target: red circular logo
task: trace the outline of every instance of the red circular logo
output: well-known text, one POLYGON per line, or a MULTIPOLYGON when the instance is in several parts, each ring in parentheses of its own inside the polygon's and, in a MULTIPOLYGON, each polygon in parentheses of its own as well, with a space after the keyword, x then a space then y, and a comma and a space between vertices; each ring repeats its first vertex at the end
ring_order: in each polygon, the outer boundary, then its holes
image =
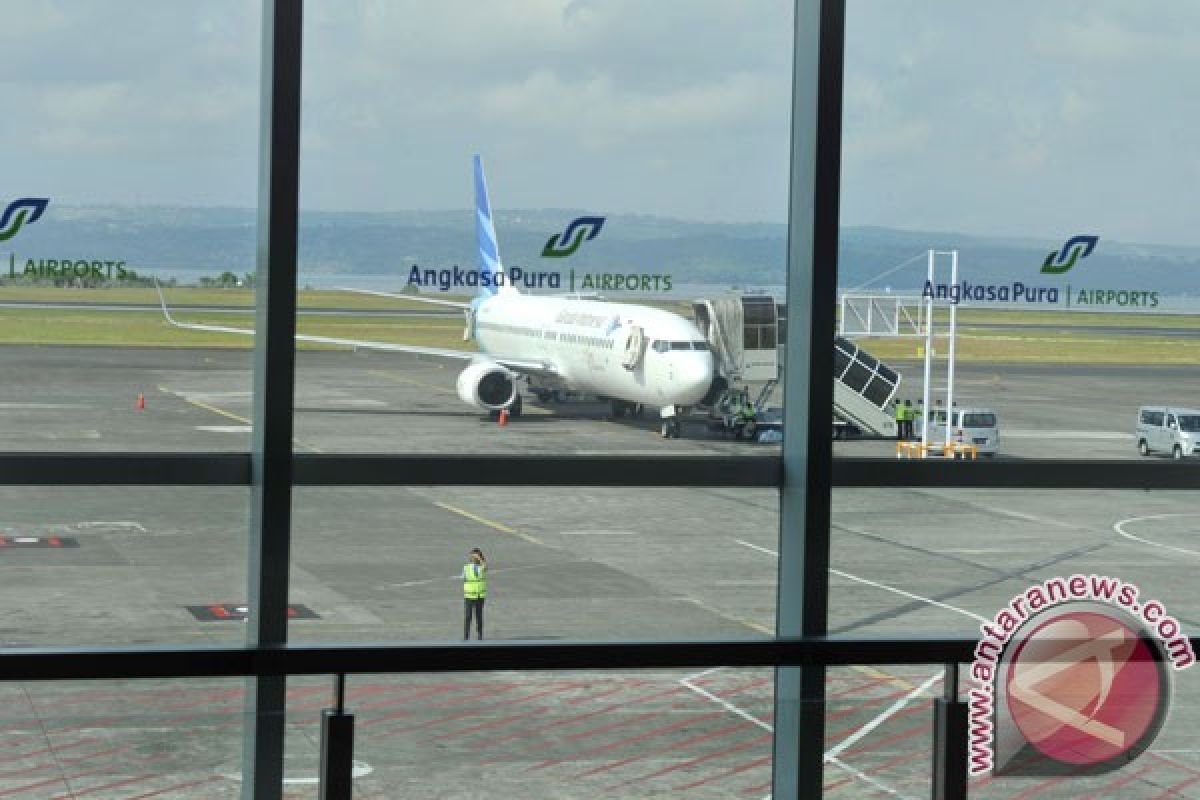
POLYGON ((1061 763, 1087 767, 1137 756, 1154 738, 1165 714, 1167 679, 1155 651, 1138 630, 1110 614, 1090 611, 1064 611, 1039 624, 1022 640, 1009 663, 1005 685, 1011 719, 1027 742, 1045 756, 1061 763))

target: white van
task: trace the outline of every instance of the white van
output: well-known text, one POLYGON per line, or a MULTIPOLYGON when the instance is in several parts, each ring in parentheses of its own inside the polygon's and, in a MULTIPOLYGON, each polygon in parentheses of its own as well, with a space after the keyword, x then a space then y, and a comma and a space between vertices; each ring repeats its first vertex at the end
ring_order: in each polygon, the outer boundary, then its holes
POLYGON ((1139 408, 1135 429, 1135 437, 1139 454, 1146 456, 1153 452, 1168 454, 1177 459, 1200 454, 1200 410, 1159 406, 1139 408))
MULTIPOLYGON (((951 440, 975 445, 979 454, 991 457, 997 454, 999 447, 999 429, 998 416, 993 409, 977 407, 955 407, 951 430, 951 440)), ((945 409, 938 408, 926 413, 931 425, 929 443, 935 446, 943 446, 945 438, 947 415, 945 409)), ((923 421, 919 415, 914 424, 914 437, 921 438, 923 421)))

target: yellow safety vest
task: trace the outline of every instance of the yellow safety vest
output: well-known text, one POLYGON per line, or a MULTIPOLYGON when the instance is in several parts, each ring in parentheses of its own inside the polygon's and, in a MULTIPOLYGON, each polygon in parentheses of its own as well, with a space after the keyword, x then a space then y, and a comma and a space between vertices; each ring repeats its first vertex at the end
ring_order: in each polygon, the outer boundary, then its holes
POLYGON ((905 407, 901 404, 897 404, 895 410, 895 421, 904 421, 906 417, 905 407))
POLYGON ((478 565, 470 563, 463 567, 464 595, 465 599, 474 599, 485 598, 487 593, 486 565, 478 565))

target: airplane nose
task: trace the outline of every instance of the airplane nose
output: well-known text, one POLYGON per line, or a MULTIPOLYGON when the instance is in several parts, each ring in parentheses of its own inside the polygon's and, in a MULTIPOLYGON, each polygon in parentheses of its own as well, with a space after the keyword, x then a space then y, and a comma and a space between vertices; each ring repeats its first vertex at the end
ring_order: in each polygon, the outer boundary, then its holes
POLYGON ((695 403, 700 401, 708 391, 713 379, 713 363, 711 357, 707 354, 701 357, 696 354, 691 357, 681 360, 677 373, 681 386, 688 398, 687 403, 695 403))

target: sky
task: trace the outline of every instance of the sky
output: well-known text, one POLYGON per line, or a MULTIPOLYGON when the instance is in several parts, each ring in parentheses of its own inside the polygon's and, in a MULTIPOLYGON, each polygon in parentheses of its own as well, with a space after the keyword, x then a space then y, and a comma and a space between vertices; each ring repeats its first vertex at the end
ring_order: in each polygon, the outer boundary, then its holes
MULTIPOLYGON (((458 0, 309 0, 306 7, 301 182, 304 209, 387 210, 470 207, 470 154, 483 153, 496 208, 579 208, 602 214, 641 213, 710 222, 786 221, 793 5, 785 0, 458 0)), ((1200 120, 1200 3, 1134 4, 1121 0, 1013 0, 999 5, 952 0, 848 0, 841 224, 1053 239, 1083 231, 1126 242, 1200 245, 1200 149, 1194 145, 1200 120)), ((255 206, 261 26, 258 4, 244 0, 48 0, 8 8, 0 34, 0 145, 5 153, 5 196, 47 196, 62 204, 255 206)))

